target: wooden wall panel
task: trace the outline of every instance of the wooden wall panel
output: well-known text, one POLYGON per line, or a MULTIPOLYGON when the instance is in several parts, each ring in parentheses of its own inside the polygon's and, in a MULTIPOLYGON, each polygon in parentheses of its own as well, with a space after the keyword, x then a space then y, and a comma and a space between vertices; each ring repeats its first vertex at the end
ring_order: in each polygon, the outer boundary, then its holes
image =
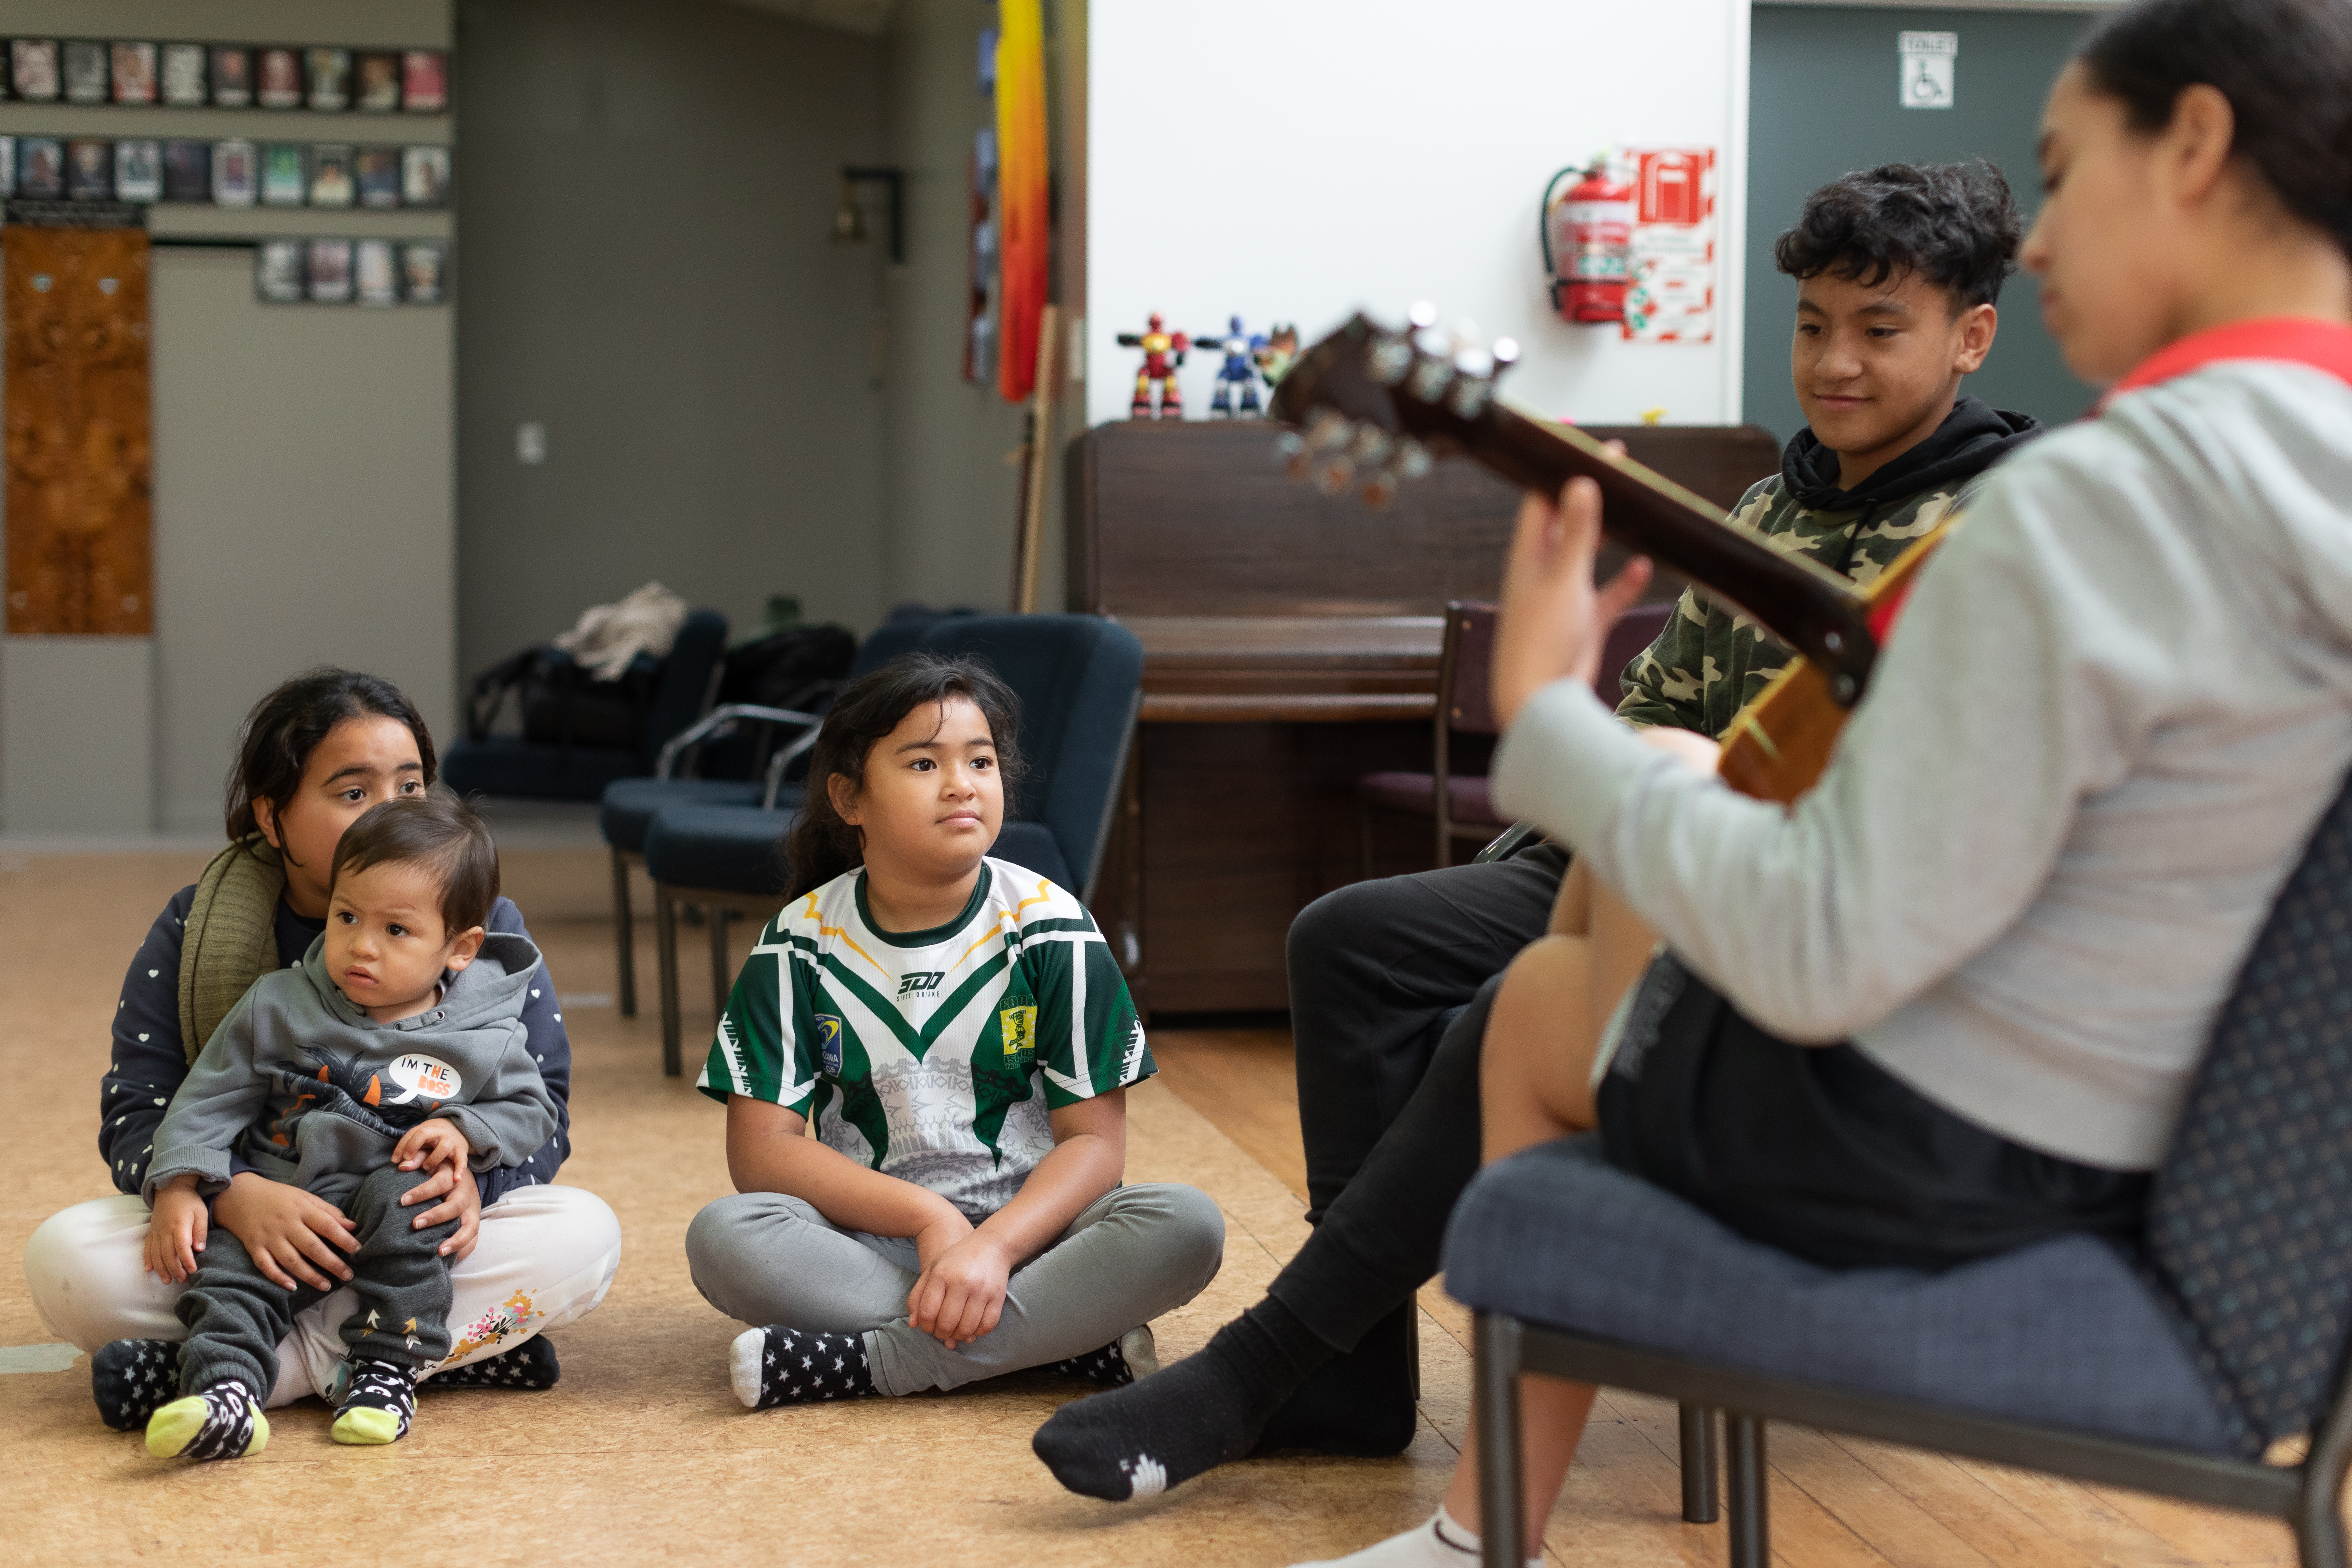
POLYGON ((5 258, 6 537, 5 629, 11 634, 149 636, 152 623, 148 236, 136 229, 42 228, 11 225, 0 233, 0 258, 5 258))

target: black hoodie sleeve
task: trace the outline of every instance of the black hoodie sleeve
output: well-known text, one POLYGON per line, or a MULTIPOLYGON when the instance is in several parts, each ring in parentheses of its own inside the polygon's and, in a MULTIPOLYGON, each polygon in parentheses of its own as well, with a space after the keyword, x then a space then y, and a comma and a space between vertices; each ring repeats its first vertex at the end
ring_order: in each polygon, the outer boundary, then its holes
POLYGON ((193 884, 175 894, 153 923, 129 966, 113 1023, 110 1068, 101 1080, 100 1148, 114 1184, 123 1194, 139 1194, 156 1133, 170 1100, 188 1073, 189 1066, 183 1047, 178 1008, 179 971, 185 921, 195 890, 193 884))
MULTIPOLYGON (((517 1187, 551 1183, 570 1152, 568 1101, 572 1054, 560 1009, 560 999, 549 970, 543 959, 533 979, 520 1016, 526 1030, 526 1048, 538 1068, 557 1110, 557 1124, 552 1139, 515 1166, 502 1166, 477 1174, 485 1208, 517 1187)), ((530 935, 518 907, 503 896, 497 902, 486 925, 489 931, 530 935)))

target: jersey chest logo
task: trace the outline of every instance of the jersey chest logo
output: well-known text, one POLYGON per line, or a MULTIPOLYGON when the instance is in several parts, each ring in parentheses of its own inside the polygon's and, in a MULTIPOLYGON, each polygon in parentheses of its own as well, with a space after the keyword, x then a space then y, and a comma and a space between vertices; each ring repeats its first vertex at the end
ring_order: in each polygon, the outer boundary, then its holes
POLYGON ((1003 1054, 1007 1059, 1034 1054, 1037 1007, 1032 1005, 1005 1008, 1000 1012, 1000 1027, 1003 1044, 1003 1054))
POLYGON ((897 995, 901 998, 912 995, 926 995, 934 994, 940 989, 944 978, 944 972, 909 972, 903 975, 897 995))
POLYGON ((819 1014, 815 1018, 820 1069, 824 1076, 838 1079, 842 1072, 844 1058, 842 1038, 844 1026, 842 1019, 835 1016, 819 1014))

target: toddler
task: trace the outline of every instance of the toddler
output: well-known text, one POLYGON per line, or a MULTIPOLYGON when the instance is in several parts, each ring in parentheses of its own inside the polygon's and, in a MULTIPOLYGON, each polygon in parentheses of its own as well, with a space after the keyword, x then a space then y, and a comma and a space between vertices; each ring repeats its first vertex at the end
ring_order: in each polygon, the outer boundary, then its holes
MULTIPOLYGON (((520 1012, 541 957, 528 938, 483 929, 499 890, 498 853, 481 819, 451 795, 441 793, 384 803, 361 816, 338 841, 331 869, 328 927, 298 965, 259 978, 206 1043, 160 1126, 144 1187, 152 1210, 145 1259, 152 1273, 189 1284, 176 1308, 190 1333, 179 1352, 179 1399, 157 1408, 145 1427, 148 1450, 160 1458, 229 1458, 260 1451, 268 1436, 261 1405, 276 1379, 276 1349, 294 1318, 324 1292, 271 1283, 230 1233, 209 1226, 206 1197, 226 1186, 235 1162, 315 1194, 349 1214, 362 1247, 351 1260, 359 1304, 343 1325, 348 1376, 331 1432, 337 1442, 383 1445, 405 1436, 414 1415, 416 1378, 448 1353, 449 1268, 438 1251, 455 1221, 418 1229, 401 1197, 446 1164, 465 1161, 476 1171, 519 1163, 554 1132, 558 1111, 527 1048, 520 1012)), ((105 1410, 110 1363, 135 1369, 140 1341, 121 1341, 98 1353, 93 1384, 105 1410)))

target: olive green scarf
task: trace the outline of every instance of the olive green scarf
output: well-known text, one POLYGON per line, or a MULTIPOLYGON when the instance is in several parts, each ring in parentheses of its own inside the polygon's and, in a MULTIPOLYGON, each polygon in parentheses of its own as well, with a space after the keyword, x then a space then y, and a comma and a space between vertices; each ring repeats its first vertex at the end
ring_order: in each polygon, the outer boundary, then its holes
POLYGON ((222 1020, 260 975, 278 967, 275 920, 287 881, 278 852, 257 835, 225 848, 212 859, 199 879, 185 923, 178 981, 178 1003, 184 1048, 192 1064, 222 1020))

